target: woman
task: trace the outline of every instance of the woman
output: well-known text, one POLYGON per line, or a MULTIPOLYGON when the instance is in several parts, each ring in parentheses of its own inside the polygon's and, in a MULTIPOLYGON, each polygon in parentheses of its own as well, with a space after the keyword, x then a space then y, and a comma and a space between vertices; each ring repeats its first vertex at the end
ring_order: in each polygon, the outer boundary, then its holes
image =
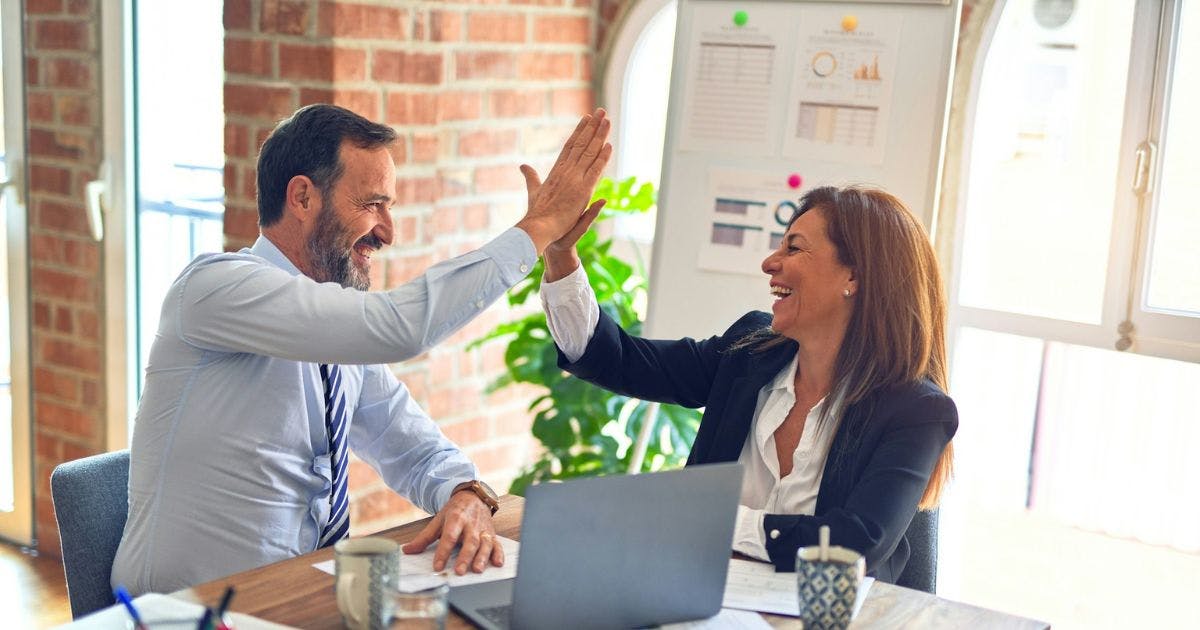
POLYGON ((823 187, 805 194, 780 246, 761 263, 774 301, 772 313, 748 312, 721 335, 704 340, 659 341, 630 336, 599 310, 573 247, 580 234, 569 234, 546 249, 542 296, 563 369, 606 389, 642 399, 706 408, 688 464, 739 461, 746 467, 733 549, 774 563, 779 570, 792 571, 798 547, 817 544, 819 526, 830 525, 832 543, 855 549, 865 555, 869 574, 893 583, 902 573, 910 552, 905 532, 917 509, 933 509, 950 474, 953 436, 958 425, 955 404, 946 394, 945 297, 935 256, 923 227, 897 198, 876 189, 823 187))

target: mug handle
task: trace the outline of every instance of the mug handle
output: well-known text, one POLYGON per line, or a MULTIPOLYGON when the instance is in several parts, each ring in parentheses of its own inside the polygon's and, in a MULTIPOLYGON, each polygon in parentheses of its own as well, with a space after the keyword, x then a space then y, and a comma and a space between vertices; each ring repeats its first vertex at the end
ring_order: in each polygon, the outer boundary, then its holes
POLYGON ((335 590, 336 594, 337 604, 342 613, 350 617, 353 623, 357 625, 362 623, 360 616, 356 613, 355 608, 350 600, 354 581, 356 576, 352 573, 345 573, 337 577, 335 590))

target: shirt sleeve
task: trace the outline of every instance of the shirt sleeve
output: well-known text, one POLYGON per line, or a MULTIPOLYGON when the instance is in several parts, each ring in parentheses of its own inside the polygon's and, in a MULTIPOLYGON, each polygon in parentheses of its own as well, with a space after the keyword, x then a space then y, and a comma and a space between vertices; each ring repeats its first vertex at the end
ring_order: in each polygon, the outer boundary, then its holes
POLYGON ((377 471, 388 486, 428 513, 434 514, 444 506, 453 490, 458 484, 479 478, 477 468, 440 430, 435 423, 414 400, 407 389, 385 365, 365 366, 361 396, 350 426, 349 443, 354 452, 377 471))
POLYGON ((513 227, 479 249, 431 267, 417 279, 385 292, 365 292, 331 283, 320 283, 247 257, 217 255, 196 263, 179 278, 178 299, 163 306, 178 309, 178 336, 186 342, 201 349, 251 353, 298 361, 349 364, 395 363, 423 353, 463 326, 528 274, 536 261, 536 251, 527 234, 513 227))
POLYGON ((586 274, 581 265, 569 274, 556 282, 543 282, 540 289, 540 294, 550 332, 556 344, 566 357, 573 363, 583 356, 595 330, 599 319, 599 308, 594 291, 588 282, 586 274))
POLYGON ((740 504, 737 509, 737 514, 733 545, 733 550, 759 560, 770 561, 765 545, 765 537, 763 525, 764 511, 750 508, 740 504))

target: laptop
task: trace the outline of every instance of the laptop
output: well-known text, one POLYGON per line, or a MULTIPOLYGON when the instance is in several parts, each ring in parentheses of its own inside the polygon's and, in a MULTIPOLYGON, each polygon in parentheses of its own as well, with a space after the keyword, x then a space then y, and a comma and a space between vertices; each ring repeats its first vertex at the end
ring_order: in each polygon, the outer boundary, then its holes
POLYGON ((533 486, 527 489, 516 578, 451 588, 449 599, 452 606, 478 626, 489 630, 634 628, 710 617, 718 613, 722 603, 741 487, 742 467, 736 463, 695 466, 671 472, 583 479, 533 486))

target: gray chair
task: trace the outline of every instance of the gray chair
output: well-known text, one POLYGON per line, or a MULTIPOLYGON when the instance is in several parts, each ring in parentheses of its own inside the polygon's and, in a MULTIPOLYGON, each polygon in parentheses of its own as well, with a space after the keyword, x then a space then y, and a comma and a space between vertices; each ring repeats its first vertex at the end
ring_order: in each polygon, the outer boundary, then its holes
POLYGON ((110 582, 112 565, 126 523, 128 498, 129 450, 122 450, 63 463, 55 468, 50 478, 53 501, 58 527, 68 593, 73 617, 77 619, 89 613, 111 605, 115 602, 110 582))
POLYGON ((930 511, 918 511, 911 522, 906 534, 910 547, 910 556, 904 569, 896 582, 897 585, 934 594, 936 589, 937 567, 938 509, 930 511))

